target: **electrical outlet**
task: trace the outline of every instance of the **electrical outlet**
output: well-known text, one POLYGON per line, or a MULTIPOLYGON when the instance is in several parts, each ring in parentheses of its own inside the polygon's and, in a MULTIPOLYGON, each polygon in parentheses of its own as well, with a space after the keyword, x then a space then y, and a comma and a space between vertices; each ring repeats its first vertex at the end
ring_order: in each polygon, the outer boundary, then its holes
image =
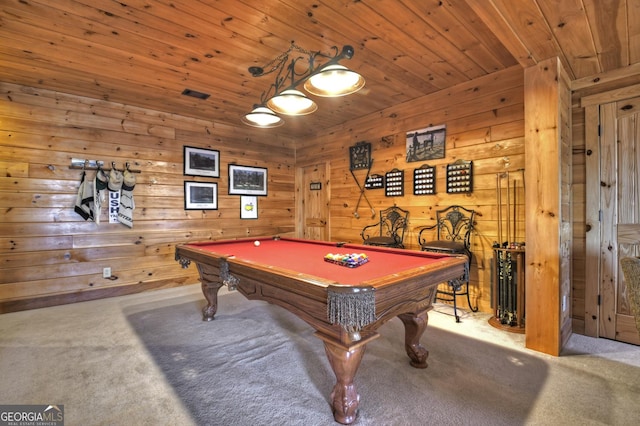
POLYGON ((110 278, 112 274, 111 272, 111 268, 110 267, 107 267, 103 268, 103 278, 110 278))

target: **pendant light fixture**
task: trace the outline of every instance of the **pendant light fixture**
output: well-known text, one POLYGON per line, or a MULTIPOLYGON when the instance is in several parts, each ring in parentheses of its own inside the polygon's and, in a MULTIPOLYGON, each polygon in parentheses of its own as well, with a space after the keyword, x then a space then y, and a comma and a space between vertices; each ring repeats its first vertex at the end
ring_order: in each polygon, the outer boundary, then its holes
POLYGON ((266 91, 262 93, 260 104, 254 105, 254 109, 242 118, 243 123, 254 127, 271 128, 280 126, 285 122, 277 114, 296 116, 306 115, 315 112, 318 108, 317 104, 297 88, 301 84, 308 93, 322 97, 336 97, 358 92, 366 83, 362 76, 339 63, 340 60, 352 58, 354 53, 353 47, 346 45, 339 54, 336 46, 331 47, 333 54, 328 54, 308 51, 292 43, 288 50, 280 55, 263 67, 250 67, 249 71, 254 78, 277 72, 275 80, 266 91), (289 57, 292 52, 297 52, 303 54, 289 61, 289 57), (318 66, 315 61, 324 59, 328 61, 318 66))
POLYGON ((294 89, 287 89, 276 95, 267 101, 267 106, 276 113, 295 116, 300 115, 306 115, 315 112, 318 108, 316 103, 311 99, 305 96, 304 93, 294 89))
POLYGON ((311 94, 322 97, 335 97, 342 96, 354 93, 361 89, 365 84, 364 78, 356 72, 350 70, 344 66, 339 64, 334 64, 325 67, 320 71, 309 78, 304 84, 304 89, 311 94))
POLYGON ((250 126, 266 128, 273 128, 278 127, 284 124, 284 120, 274 113, 272 110, 265 106, 256 106, 251 112, 242 117, 242 122, 250 126))

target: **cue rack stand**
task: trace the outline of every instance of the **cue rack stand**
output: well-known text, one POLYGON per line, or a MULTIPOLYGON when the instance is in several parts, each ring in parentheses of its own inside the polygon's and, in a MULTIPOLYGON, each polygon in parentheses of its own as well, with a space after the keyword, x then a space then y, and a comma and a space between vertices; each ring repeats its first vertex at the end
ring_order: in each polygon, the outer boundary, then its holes
POLYGON ((496 183, 498 226, 498 240, 493 245, 494 254, 492 276, 493 274, 492 301, 493 315, 489 320, 490 325, 503 330, 516 333, 525 333, 525 243, 518 240, 517 218, 518 208, 517 198, 519 189, 524 193, 524 174, 522 174, 521 187, 518 179, 512 179, 508 171, 496 174, 496 183), (502 233, 506 222, 506 235, 502 233), (506 242, 502 239, 506 236, 506 242))

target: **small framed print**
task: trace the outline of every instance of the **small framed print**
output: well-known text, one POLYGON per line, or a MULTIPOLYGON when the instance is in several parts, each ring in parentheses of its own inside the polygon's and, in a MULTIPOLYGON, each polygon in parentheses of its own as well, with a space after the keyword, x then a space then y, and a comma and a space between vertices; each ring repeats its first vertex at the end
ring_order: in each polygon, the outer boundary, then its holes
POLYGON ((191 176, 220 177, 220 156, 219 151, 192 147, 188 146, 184 146, 184 175, 191 176))
POLYGON ((255 196, 240 196, 241 201, 240 204, 241 208, 240 213, 240 219, 258 219, 258 198, 255 196))
POLYGON ((217 210, 217 183, 185 181, 184 184, 185 210, 217 210))
POLYGON ((257 195, 255 196, 267 195, 267 169, 265 168, 253 167, 230 164, 228 168, 229 176, 229 195, 257 195))
POLYGON ((412 162, 443 158, 445 157, 446 125, 438 125, 408 132, 406 134, 406 162, 412 162))

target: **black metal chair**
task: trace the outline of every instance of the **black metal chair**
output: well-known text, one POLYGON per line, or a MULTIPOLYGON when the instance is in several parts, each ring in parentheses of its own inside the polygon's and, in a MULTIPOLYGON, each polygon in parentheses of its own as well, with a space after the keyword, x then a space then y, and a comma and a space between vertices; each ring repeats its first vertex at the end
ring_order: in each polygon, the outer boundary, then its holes
POLYGON ((469 290, 469 281, 468 272, 472 256, 470 241, 474 226, 476 212, 457 205, 453 205, 441 210, 436 211, 436 225, 419 228, 418 241, 422 251, 452 254, 462 254, 468 257, 467 272, 461 279, 448 281, 449 290, 437 290, 436 298, 444 301, 453 302, 456 323, 461 321, 457 311, 456 297, 466 295, 469 307, 472 312, 477 312, 479 307, 471 305, 469 290), (435 241, 432 237, 435 229, 435 241))
POLYGON ((408 224, 408 218, 409 212, 396 206, 394 206, 380 211, 379 219, 378 223, 365 226, 361 233, 364 245, 379 246, 397 248, 404 248, 404 234, 408 224))

